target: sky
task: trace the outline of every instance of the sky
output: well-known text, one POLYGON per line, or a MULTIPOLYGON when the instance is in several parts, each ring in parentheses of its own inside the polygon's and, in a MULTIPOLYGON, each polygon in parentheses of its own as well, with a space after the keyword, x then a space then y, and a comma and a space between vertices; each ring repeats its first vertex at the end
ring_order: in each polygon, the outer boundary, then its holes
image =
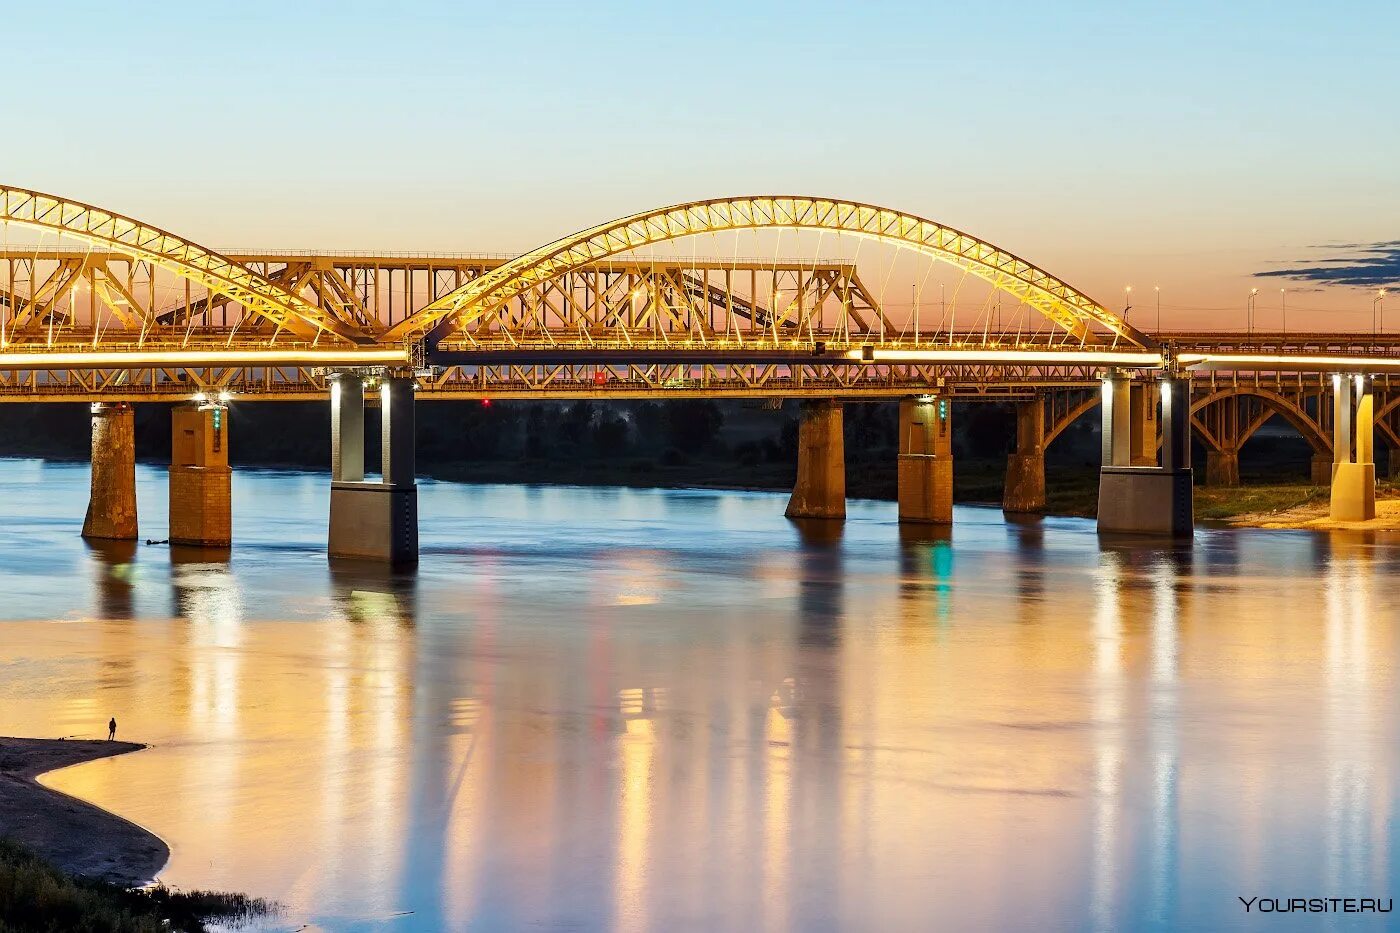
MULTIPOLYGON (((1376 287, 1400 284, 1400 121, 1396 120, 1400 2, 959 3, 658 3, 68 3, 7 5, 0 13, 5 49, 0 114, 0 182, 56 193, 126 213, 213 247, 519 252, 604 220, 679 201, 757 192, 833 196, 883 204, 961 228, 1033 261, 1112 307, 1161 286, 1168 324, 1242 326, 1247 293, 1257 287, 1261 320, 1277 310, 1286 287, 1290 328, 1369 329, 1376 287)), ((1391 317, 1400 330, 1400 294, 1391 317)))

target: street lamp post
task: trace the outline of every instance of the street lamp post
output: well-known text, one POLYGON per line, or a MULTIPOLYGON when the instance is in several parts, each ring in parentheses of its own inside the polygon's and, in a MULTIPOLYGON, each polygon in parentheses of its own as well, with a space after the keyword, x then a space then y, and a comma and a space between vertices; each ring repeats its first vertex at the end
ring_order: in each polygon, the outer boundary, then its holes
POLYGON ((1280 288, 1281 300, 1281 331, 1286 335, 1286 288, 1280 288))
POLYGON ((919 305, 919 299, 917 286, 911 283, 911 293, 913 312, 913 323, 915 343, 917 344, 920 338, 919 305))
POLYGON ((1252 336, 1255 310, 1255 306, 1258 290, 1257 288, 1252 288, 1247 303, 1247 333, 1252 336))
POLYGON ((1156 322, 1157 330, 1160 334, 1162 328, 1161 313, 1161 286, 1154 286, 1156 306, 1156 322))
POLYGON ((1379 289, 1376 297, 1373 301, 1373 332, 1379 331, 1380 333, 1384 333, 1384 323, 1383 319, 1384 305, 1384 299, 1386 295, 1386 288, 1379 289))

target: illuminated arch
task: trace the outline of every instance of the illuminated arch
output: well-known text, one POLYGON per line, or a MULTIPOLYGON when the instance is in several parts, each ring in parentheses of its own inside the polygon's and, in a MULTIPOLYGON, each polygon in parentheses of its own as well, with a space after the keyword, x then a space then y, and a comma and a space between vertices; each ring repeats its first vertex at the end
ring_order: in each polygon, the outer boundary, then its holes
MULTIPOLYGON (((1286 396, 1266 389, 1249 386, 1240 386, 1218 390, 1193 401, 1191 407, 1193 432, 1209 447, 1218 450, 1222 449, 1218 441, 1195 416, 1216 402, 1247 396, 1259 398, 1265 410, 1241 431, 1240 446, 1244 444, 1268 421, 1277 414, 1283 416, 1316 453, 1331 453, 1331 441, 1306 411, 1286 396)), ((1090 392, 1080 401, 1059 414, 1052 423, 1048 424, 1042 444, 1046 448, 1080 418, 1101 404, 1101 392, 1090 392)), ((1389 426, 1381 420, 1383 414, 1400 407, 1400 397, 1388 402, 1377 416, 1377 428, 1390 437, 1389 426)), ((1400 443, 1400 434, 1395 439, 1400 443)))
POLYGON ((1216 402, 1240 397, 1251 396, 1259 399, 1265 407, 1263 415, 1244 427, 1239 440, 1241 447, 1269 420, 1276 414, 1284 417, 1298 432, 1316 453, 1330 453, 1332 449, 1331 441, 1307 412, 1294 401, 1283 395, 1264 388, 1249 386, 1239 386, 1218 390, 1193 401, 1190 410, 1195 431, 1209 447, 1218 450, 1223 449, 1219 443, 1195 416, 1216 402))
POLYGON ((1101 404, 1103 392, 1095 390, 1088 393, 1085 399, 1070 408, 1053 422, 1046 430, 1042 445, 1042 449, 1048 448, 1056 439, 1083 416, 1101 404))
POLYGON ((146 261, 200 285, 214 293, 222 293, 258 315, 291 332, 310 338, 327 331, 356 344, 365 339, 348 326, 310 303, 226 257, 151 225, 70 199, 14 187, 0 186, 0 221, 53 232, 139 260, 146 261))
POLYGON ((947 262, 985 280, 1031 306, 1081 340, 1098 342, 1089 325, 1096 324, 1138 346, 1156 350, 1156 343, 1092 299, 1042 269, 991 244, 944 225, 903 212, 849 201, 787 196, 756 196, 700 201, 663 208, 612 221, 550 243, 486 273, 433 302, 386 332, 384 339, 393 340, 470 324, 497 311, 507 302, 543 282, 608 257, 669 240, 711 232, 773 228, 817 229, 871 238, 908 247, 947 262))

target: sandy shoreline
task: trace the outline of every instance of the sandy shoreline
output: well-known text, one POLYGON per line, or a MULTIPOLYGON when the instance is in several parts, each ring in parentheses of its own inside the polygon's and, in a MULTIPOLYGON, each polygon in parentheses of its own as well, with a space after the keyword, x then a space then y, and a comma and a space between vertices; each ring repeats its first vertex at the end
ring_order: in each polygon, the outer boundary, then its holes
POLYGON ((148 883, 169 859, 169 848, 154 834, 103 809, 42 786, 34 779, 40 774, 68 766, 135 751, 147 747, 136 743, 94 740, 60 740, 0 737, 0 835, 18 841, 69 873, 131 886, 148 883))
POLYGON ((1271 529, 1295 529, 1324 531, 1335 530, 1364 531, 1400 531, 1400 499, 1379 499, 1376 503, 1376 517, 1368 521, 1350 522, 1332 521, 1329 516, 1329 503, 1325 500, 1273 512, 1244 513, 1226 520, 1226 524, 1235 527, 1249 527, 1271 529))

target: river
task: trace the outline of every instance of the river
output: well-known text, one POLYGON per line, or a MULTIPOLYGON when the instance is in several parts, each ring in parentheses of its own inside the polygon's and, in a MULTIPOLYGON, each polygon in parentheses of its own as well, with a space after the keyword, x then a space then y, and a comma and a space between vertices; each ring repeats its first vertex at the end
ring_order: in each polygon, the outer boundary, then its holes
MULTIPOLYGON (((328 476, 239 470, 234 477, 235 546, 226 562, 157 545, 91 548, 78 537, 87 496, 87 465, 0 460, 0 734, 100 736, 115 715, 122 736, 153 749, 60 772, 46 781, 134 820, 168 840, 174 855, 161 878, 176 886, 240 890, 285 904, 267 929, 875 930, 1382 929, 1386 917, 1337 914, 1287 917, 1246 912, 1238 898, 1394 897, 1398 883, 1397 539, 1275 531, 1199 530, 1193 546, 1107 545, 1083 519, 1007 522, 997 510, 960 507, 951 535, 901 530, 892 503, 852 501, 847 523, 799 527, 783 518, 784 497, 769 493, 421 484, 422 565, 414 575, 329 566, 324 553, 328 476)), ((142 465, 137 478, 143 537, 165 537, 165 474, 142 465)))

